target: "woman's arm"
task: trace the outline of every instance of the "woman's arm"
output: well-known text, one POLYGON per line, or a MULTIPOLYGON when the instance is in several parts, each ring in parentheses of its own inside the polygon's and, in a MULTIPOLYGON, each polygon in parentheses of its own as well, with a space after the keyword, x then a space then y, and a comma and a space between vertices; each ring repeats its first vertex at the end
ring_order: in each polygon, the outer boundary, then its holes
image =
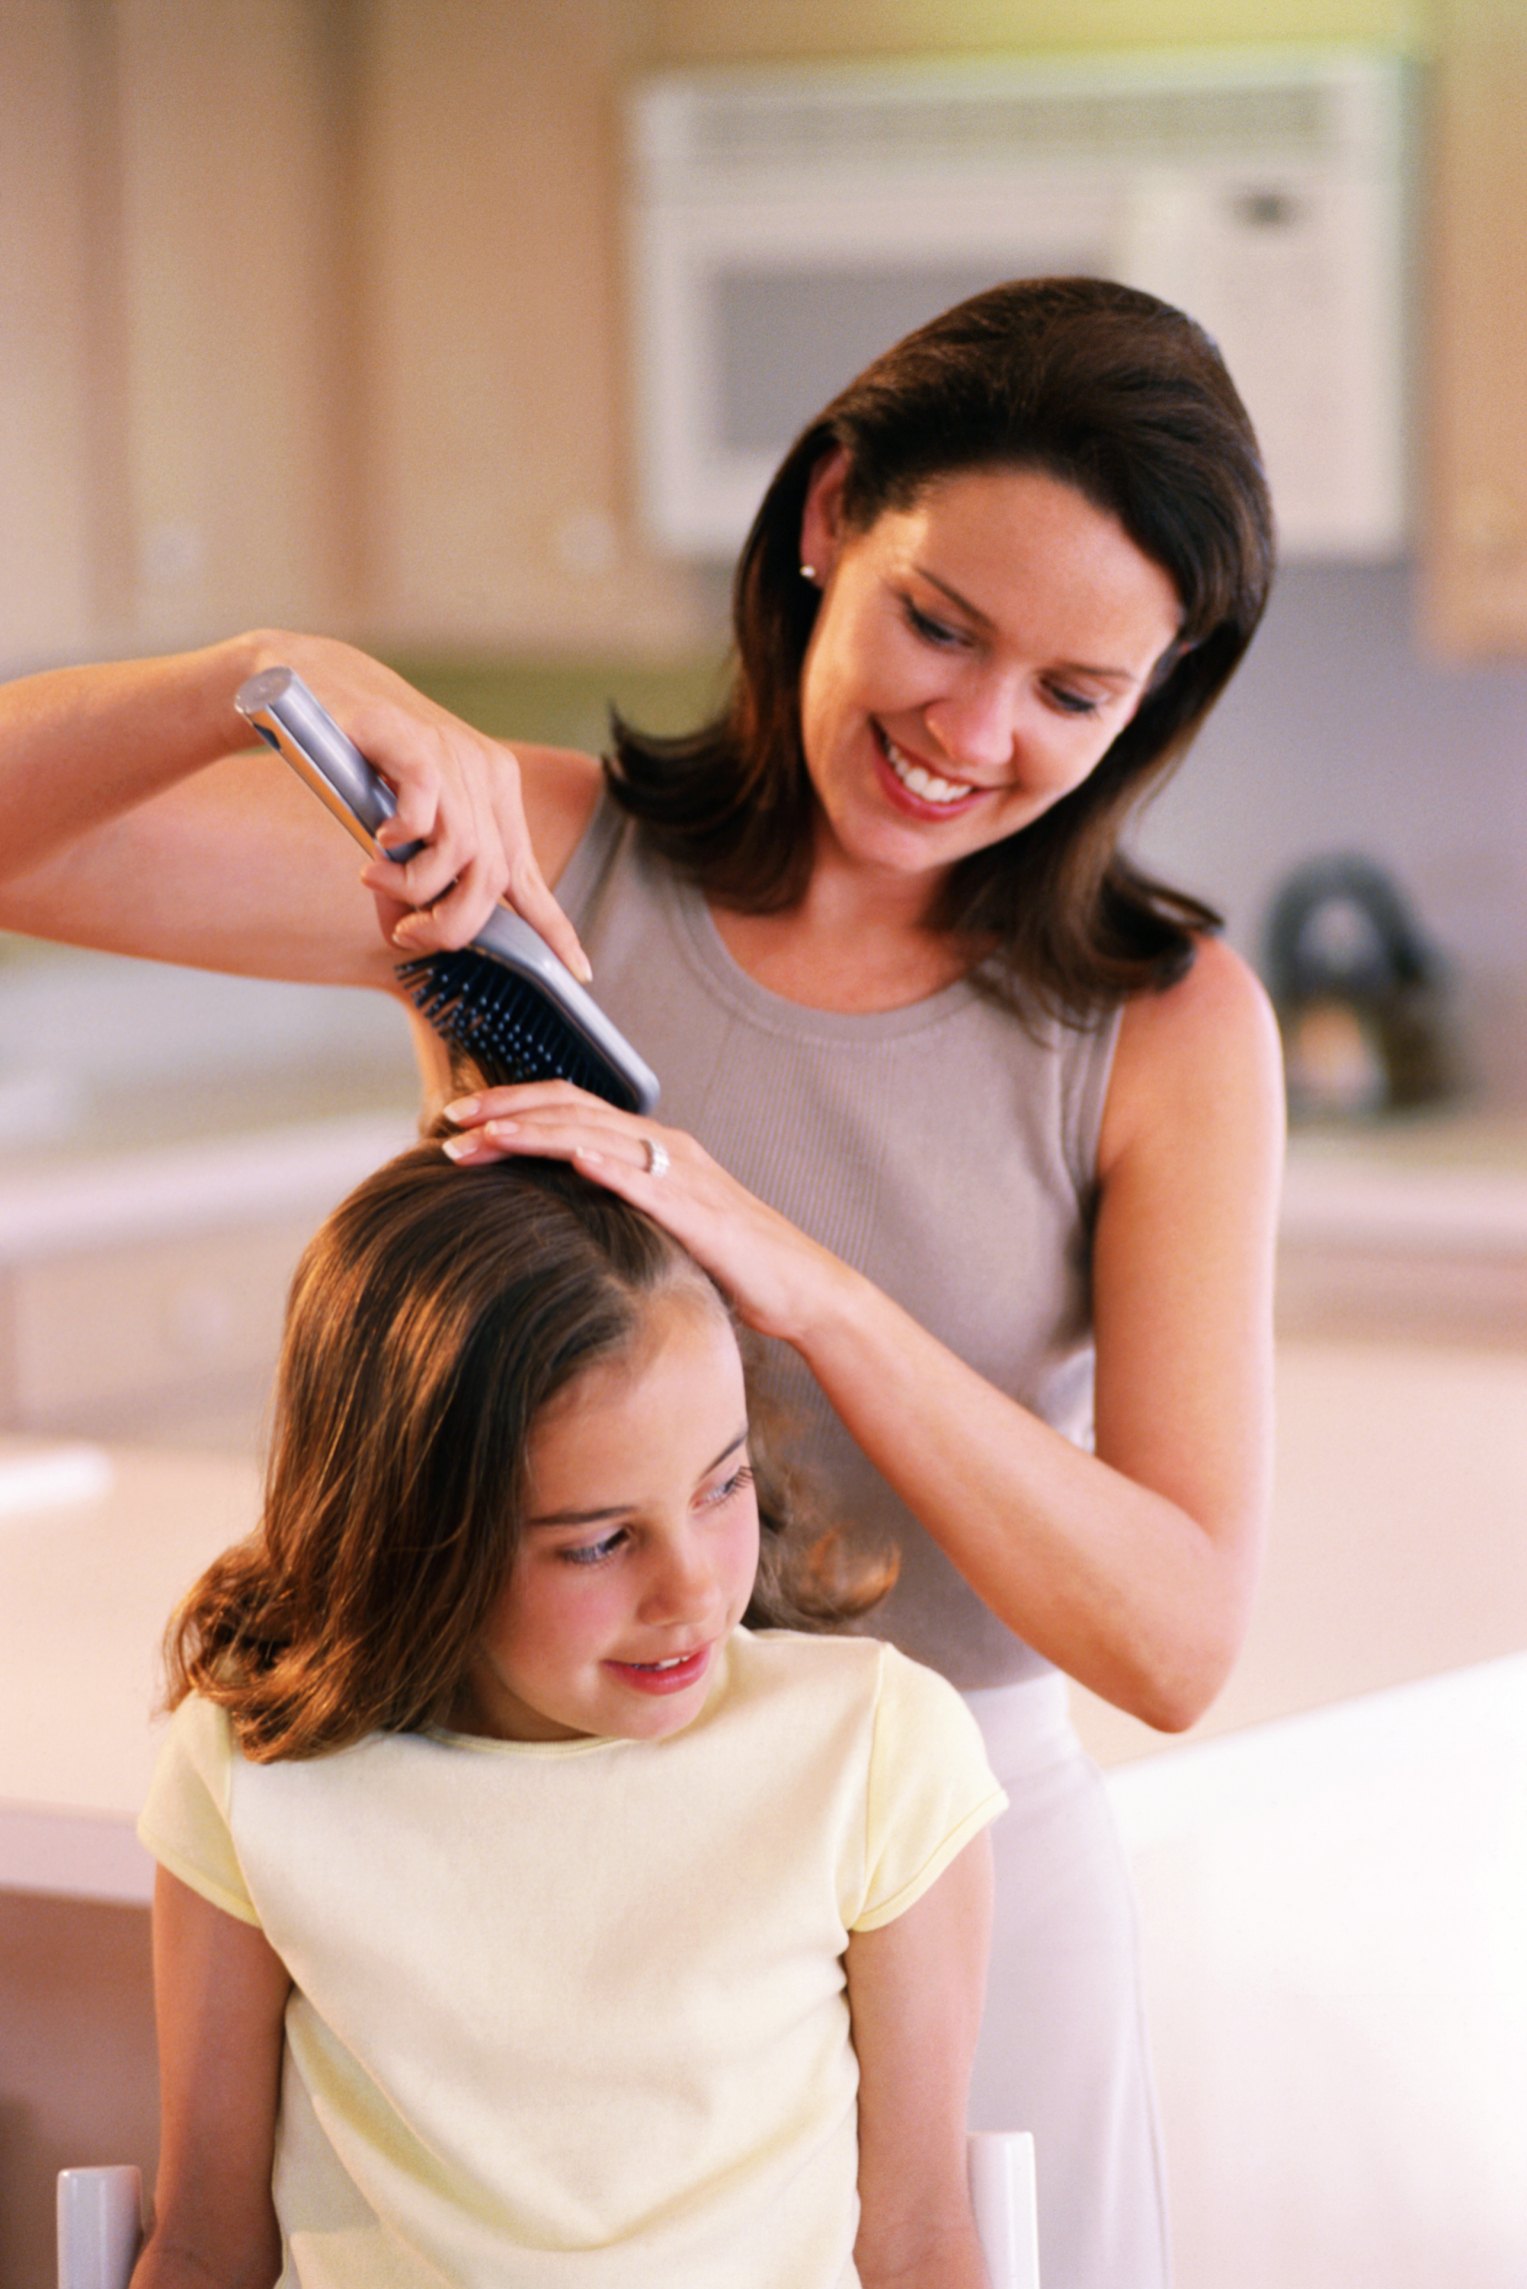
POLYGON ((845 1959, 853 2038, 859 2061, 859 2185, 861 2216, 854 2260, 864 2289, 986 2289, 987 2279, 969 2197, 966 2146, 969 2081, 982 2011, 991 1928, 992 1860, 989 1837, 975 1837, 907 1913, 878 1929, 852 1935, 845 1959))
POLYGON ((131 2289, 270 2289, 281 2270, 280 2235, 271 2198, 274 2135, 280 2085, 284 2012, 291 1982, 280 1960, 257 1928, 230 1916, 161 1868, 157 1875, 153 1918, 156 2008, 161 2094, 161 2148, 153 2224, 132 2278, 131 2289))
POLYGON ((545 884, 568 856, 598 793, 595 761, 537 748, 514 753, 439 709, 385 667, 345 644, 283 631, 261 631, 173 657, 54 671, 0 686, 0 926, 97 947, 261 975, 389 986, 393 962, 355 878, 383 897, 399 949, 411 953, 464 942, 505 895, 581 974, 587 968, 575 935, 545 884), (427 844, 406 867, 363 866, 356 848, 287 770, 253 743, 233 700, 246 676, 275 663, 294 666, 395 787, 399 812, 387 838, 427 844))
POLYGON ((1276 1027, 1259 985, 1233 952, 1209 940, 1187 978, 1126 1010, 1103 1126, 1093 1284, 1097 1345, 1097 1454, 1088 1454, 981 1378, 883 1293, 739 1187, 689 1138, 663 1131, 672 1166, 660 1179, 649 1175, 643 1136, 654 1124, 620 1115, 556 1084, 484 1096, 465 1121, 490 1124, 482 1145, 463 1140, 465 1159, 508 1150, 561 1153, 662 1221, 720 1280, 749 1324, 796 1346, 854 1438, 987 1604, 1032 1646, 1103 1697, 1165 1730, 1183 1729, 1200 1715, 1228 1674, 1248 1622, 1269 1492, 1272 1263, 1282 1136, 1282 1092, 1276 1027))
POLYGON ((824 1280, 819 1294, 837 1294, 803 1330, 800 1348, 855 1437, 993 1610, 1037 1649, 1105 1698, 1164 1730, 1182 1730, 1204 1712, 1232 1668, 1250 1617, 1270 1493, 1273 1263, 1283 1130, 1281 1067, 1275 1023, 1256 979, 1226 947, 1209 941, 1190 975, 1167 993, 1132 1003, 1125 1016, 1100 1142, 1101 1196, 1092 1258, 1096 1349, 1096 1454, 1088 1455, 983 1381, 865 1281, 824 1280))

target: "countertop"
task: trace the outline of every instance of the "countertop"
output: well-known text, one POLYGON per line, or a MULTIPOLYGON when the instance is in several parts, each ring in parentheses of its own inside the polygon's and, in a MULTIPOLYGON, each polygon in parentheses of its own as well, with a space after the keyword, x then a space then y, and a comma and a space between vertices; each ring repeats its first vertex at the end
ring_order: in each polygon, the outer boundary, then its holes
MULTIPOLYGON (((187 1231, 243 1209, 247 1218, 301 1205, 316 1186, 334 1197, 416 1134, 417 1091, 405 1043, 403 1060, 362 1060, 355 1066, 302 1062, 247 1074, 227 1073, 140 1088, 122 1079, 94 1090, 89 1105, 37 1140, 0 1139, 0 1261, 154 1231, 187 1231)), ((1290 1138, 1281 1230, 1285 1247, 1527 1256, 1527 1116, 1452 1109, 1340 1130, 1297 1129, 1290 1138)))
POLYGON ((1349 1128, 1297 1128, 1290 1137, 1281 1226, 1283 1241, 1303 1245, 1362 1243, 1377 1248, 1442 1248, 1469 1253, 1508 1248, 1527 1252, 1527 1116, 1449 1108, 1349 1128))
POLYGON ((260 1501, 259 1472, 250 1459, 119 1447, 109 1449, 6 1437, 0 1440, 0 1887, 140 1903, 150 1897, 153 1867, 132 1832, 153 1766, 152 1717, 159 1693, 158 1647, 171 1608, 210 1558, 255 1525, 260 1501))

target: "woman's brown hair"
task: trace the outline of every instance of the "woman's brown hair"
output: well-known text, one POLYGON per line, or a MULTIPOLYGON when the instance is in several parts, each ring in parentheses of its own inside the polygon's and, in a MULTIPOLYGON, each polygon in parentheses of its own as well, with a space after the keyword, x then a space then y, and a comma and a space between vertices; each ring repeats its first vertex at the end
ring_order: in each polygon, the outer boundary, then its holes
MULTIPOLYGON (((655 1298, 686 1287, 725 1313, 719 1293, 685 1250, 648 1217, 559 1164, 521 1159, 469 1172, 427 1145, 395 1159, 348 1196, 308 1246, 294 1279, 278 1377, 275 1426, 261 1529, 209 1567, 172 1620, 165 1645, 171 1706, 193 1689, 228 1709, 243 1752, 259 1762, 337 1750, 375 1730, 406 1731, 443 1720, 455 1700, 516 1546, 530 1430, 544 1406, 588 1368, 629 1351, 655 1298)), ((749 1622, 816 1626, 866 1608, 887 1584, 883 1574, 839 1578, 826 1548, 803 1537, 755 1450, 764 1546, 749 1622)))
POLYGON ((1219 922, 1210 908, 1143 875, 1118 848, 1127 817, 1185 750, 1243 655, 1264 609, 1274 568, 1271 508, 1255 435, 1214 343, 1194 321, 1150 295, 1105 280, 1018 280, 973 297, 906 337, 860 374, 798 438, 769 488, 743 550, 734 582, 735 661, 730 701, 714 721, 686 738, 646 738, 616 719, 612 791, 668 858, 721 903, 750 911, 785 910, 802 896, 813 856, 813 797, 801 744, 798 684, 820 597, 799 572, 802 517, 812 474, 836 447, 848 455, 842 514, 849 531, 864 532, 887 510, 908 508, 940 478, 983 468, 1033 468, 1073 486, 1171 576, 1183 610, 1179 634, 1136 713, 1085 783, 1020 832, 954 867, 937 921, 988 957, 978 975, 1007 1002, 1084 1020, 1139 989, 1170 983, 1191 964, 1194 934, 1219 922))

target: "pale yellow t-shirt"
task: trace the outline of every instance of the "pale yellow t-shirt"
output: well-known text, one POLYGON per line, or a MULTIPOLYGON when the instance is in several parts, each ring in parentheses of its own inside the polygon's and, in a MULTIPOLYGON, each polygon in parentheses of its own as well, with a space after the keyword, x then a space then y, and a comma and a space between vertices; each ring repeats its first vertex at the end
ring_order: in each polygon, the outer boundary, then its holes
POLYGON ((451 1734, 377 1735, 329 1757, 259 1766, 237 1752, 223 1711, 193 1697, 175 1714, 139 1830, 163 1865, 219 1907, 260 1927, 293 1974, 273 2181, 289 2289, 852 2289, 858 2085, 841 1960, 849 1937, 904 1913, 1004 1802, 965 1704, 944 1680, 875 1640, 738 1632, 700 1717, 669 1740, 512 1743, 451 1734))

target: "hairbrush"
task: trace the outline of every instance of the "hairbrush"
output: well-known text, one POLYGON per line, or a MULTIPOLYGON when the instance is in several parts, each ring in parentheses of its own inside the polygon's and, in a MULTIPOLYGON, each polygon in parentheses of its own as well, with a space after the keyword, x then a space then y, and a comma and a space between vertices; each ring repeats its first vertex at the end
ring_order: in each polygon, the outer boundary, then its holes
MULTIPOLYGON (((426 954, 401 965, 398 972, 416 1007, 446 1043, 469 1057, 488 1086, 561 1077, 623 1109, 646 1114, 655 1106, 660 1090, 655 1076, 532 926, 512 910, 499 905, 467 947, 426 954)), ((368 852, 400 863, 416 853, 418 844, 381 851, 375 835, 397 808, 389 787, 292 669, 276 666, 244 682, 234 704, 262 739, 282 756, 368 852)))

